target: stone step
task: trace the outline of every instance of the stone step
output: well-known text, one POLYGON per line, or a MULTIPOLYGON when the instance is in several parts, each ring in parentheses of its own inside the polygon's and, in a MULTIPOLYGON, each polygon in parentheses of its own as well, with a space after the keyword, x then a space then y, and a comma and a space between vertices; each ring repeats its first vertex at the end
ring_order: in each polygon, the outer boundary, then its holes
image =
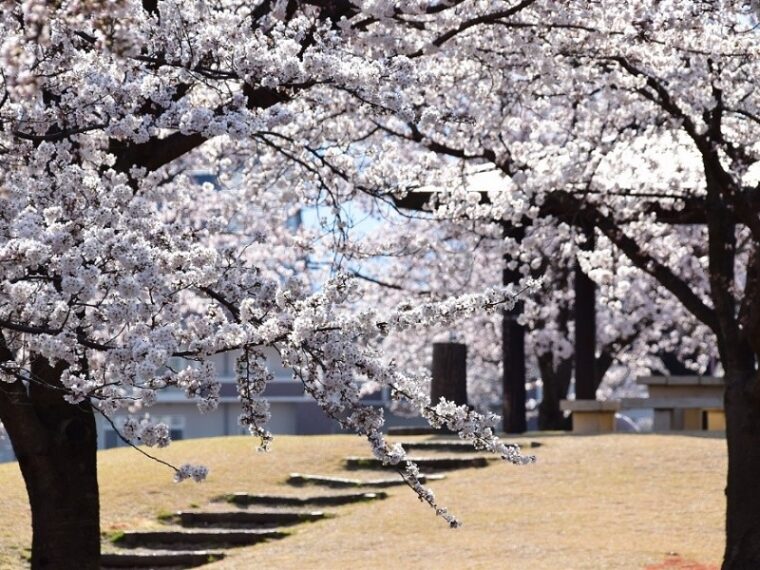
POLYGON ((225 553, 220 551, 200 550, 179 551, 157 550, 142 550, 140 551, 108 552, 101 555, 101 570, 120 568, 142 569, 165 568, 190 568, 199 566, 225 558, 225 553))
POLYGON ((135 548, 159 548, 165 550, 186 550, 190 547, 196 547, 200 545, 208 547, 230 547, 257 544, 266 540, 284 538, 288 533, 275 529, 206 529, 200 530, 178 529, 160 530, 126 531, 112 542, 120 547, 135 548))
POLYGON ((241 506, 257 505, 278 506, 335 506, 388 498, 386 492, 347 493, 331 495, 319 495, 300 497, 301 496, 254 494, 241 492, 223 496, 222 500, 241 506))
MULTIPOLYGON (((458 440, 446 440, 441 439, 437 440, 407 441, 401 443, 405 450, 412 451, 446 451, 451 452, 474 453, 479 452, 470 441, 458 440)), ((531 441, 518 444, 522 447, 538 448, 543 444, 536 441, 531 441)), ((486 451, 479 451, 482 453, 490 453, 486 451)))
POLYGON ((429 435, 451 434, 451 431, 447 429, 438 429, 427 426, 398 426, 394 427, 389 427, 387 431, 388 435, 393 436, 406 436, 429 435))
POLYGON ((171 518, 184 527, 248 528, 272 528, 280 526, 311 522, 326 518, 326 513, 319 511, 299 511, 293 510, 259 511, 245 510, 247 511, 179 511, 171 518))
MULTIPOLYGON (((394 486, 405 485, 406 483, 400 475, 393 477, 364 480, 329 476, 292 473, 288 478, 287 483, 294 486, 317 485, 333 488, 354 488, 359 487, 378 488, 382 488, 394 486)), ((446 475, 438 474, 432 475, 421 475, 419 480, 423 483, 444 479, 446 475)))
MULTIPOLYGON (((429 457, 409 458, 409 460, 414 462, 421 468, 427 470, 447 470, 478 467, 478 468, 487 466, 491 458, 483 456, 458 456, 456 457, 429 457)), ((345 459, 345 464, 347 469, 395 469, 396 466, 388 465, 384 465, 381 460, 373 457, 349 457, 345 459)))
POLYGON ((400 442, 404 449, 409 451, 413 450, 420 451, 440 451, 459 452, 472 453, 476 451, 472 443, 460 440, 428 440, 426 441, 414 441, 400 442))

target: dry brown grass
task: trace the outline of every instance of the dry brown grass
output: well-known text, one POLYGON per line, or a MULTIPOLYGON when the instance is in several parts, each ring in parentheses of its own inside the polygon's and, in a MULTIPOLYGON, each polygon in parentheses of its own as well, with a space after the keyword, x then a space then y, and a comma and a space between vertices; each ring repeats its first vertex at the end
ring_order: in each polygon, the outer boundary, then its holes
MULTIPOLYGON (((228 559, 207 568, 334 569, 426 568, 604 569, 659 567, 678 558, 711 566, 720 560, 723 538, 725 442, 719 438, 672 435, 547 436, 542 434, 528 437, 546 444, 536 450, 540 462, 532 466, 516 467, 496 463, 484 469, 455 471, 445 480, 431 484, 439 499, 464 521, 462 529, 450 530, 405 488, 392 488, 389 500, 336 508, 337 518, 296 527, 292 537, 230 552, 228 559)), ((173 484, 170 471, 125 448, 100 453, 99 460, 102 502, 102 528, 106 534, 122 529, 155 527, 158 513, 203 505, 216 495, 233 491, 276 492, 312 492, 287 489, 282 483, 289 471, 340 474, 342 456, 367 453, 366 444, 351 436, 283 437, 277 438, 271 454, 256 454, 252 439, 237 437, 180 442, 161 452, 161 457, 177 463, 200 460, 212 469, 208 482, 173 484)), ((0 568, 20 568, 29 542, 29 515, 24 488, 16 464, 0 465, 2 488, 0 539, 0 568)))

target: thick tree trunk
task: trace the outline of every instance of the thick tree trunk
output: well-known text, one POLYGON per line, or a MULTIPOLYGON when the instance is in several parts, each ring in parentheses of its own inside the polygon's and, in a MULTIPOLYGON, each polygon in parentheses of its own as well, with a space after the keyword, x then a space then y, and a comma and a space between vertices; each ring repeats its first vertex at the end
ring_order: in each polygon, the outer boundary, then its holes
POLYGON ((28 390, 20 383, 9 385, 9 389, 0 392, 0 417, 5 425, 25 481, 31 507, 33 532, 32 551, 32 569, 68 569, 87 570, 100 568, 99 502, 96 458, 97 442, 95 416, 89 403, 72 405, 64 401, 60 389, 60 368, 52 368, 38 358, 32 368, 34 380, 28 390))
POLYGON ((726 492, 727 505, 726 516, 726 548, 724 556, 723 570, 755 570, 760 568, 760 401, 747 392, 745 387, 751 384, 754 373, 750 372, 743 373, 739 372, 726 374, 727 387, 725 397, 725 409, 727 425, 728 463, 728 474, 726 492))
MULTIPOLYGON (((575 331, 574 339, 575 377, 575 394, 577 400, 595 400, 597 386, 595 374, 596 348, 596 284, 581 270, 580 263, 576 261, 574 285, 574 309, 575 331)), ((585 225, 581 229, 587 241, 580 248, 585 251, 593 251, 595 244, 595 231, 593 226, 585 225)))
POLYGON ((573 359, 563 360, 554 369, 553 357, 552 353, 544 353, 537 358, 543 384, 542 399, 538 407, 538 430, 570 430, 572 426, 570 417, 565 417, 564 413, 560 408, 560 401, 566 398, 572 375, 573 359))
POLYGON ((572 422, 570 417, 565 417, 564 412, 559 407, 560 398, 552 398, 548 399, 544 398, 539 405, 538 412, 538 429, 541 431, 570 431, 572 428, 572 422))
MULTIPOLYGON (((523 433, 527 430, 526 406, 526 378, 525 327, 517 322, 523 308, 522 302, 518 302, 512 310, 502 312, 502 354, 503 376, 503 432, 516 434, 523 433)), ((509 269, 509 259, 505 255, 502 276, 502 284, 506 286, 510 284, 517 284, 522 276, 516 269, 509 269)), ((524 238, 524 228, 503 225, 503 237, 514 238, 518 243, 524 238)))
POLYGON ((523 433, 527 430, 526 407, 526 395, 525 328, 517 322, 517 316, 520 309, 518 305, 514 311, 510 312, 504 311, 502 319, 503 386, 503 417, 504 425, 503 430, 507 433, 523 433))

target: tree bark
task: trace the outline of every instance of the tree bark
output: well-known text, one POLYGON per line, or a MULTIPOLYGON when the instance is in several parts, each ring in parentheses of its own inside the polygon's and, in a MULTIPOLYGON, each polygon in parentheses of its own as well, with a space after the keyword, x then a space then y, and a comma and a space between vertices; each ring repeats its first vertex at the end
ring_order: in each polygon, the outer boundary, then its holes
MULTIPOLYGON (((597 387, 595 372, 596 350, 596 285, 582 270, 578 261, 576 261, 574 286, 575 350, 575 393, 576 399, 595 400, 597 387)), ((585 251, 592 251, 595 246, 595 231, 593 225, 583 225, 582 230, 586 240, 581 249, 585 251)))
POLYGON ((728 448, 728 472, 726 492, 726 546, 722 570, 754 570, 760 567, 760 402, 755 395, 749 394, 746 387, 752 384, 757 372, 727 372, 726 379, 725 408, 727 427, 726 436, 728 448))
POLYGON ((75 568, 79 570, 94 570, 100 567, 99 501, 96 462, 97 440, 96 424, 93 410, 88 402, 72 405, 63 400, 60 381, 62 366, 52 367, 44 360, 39 358, 32 363, 32 378, 28 390, 20 381, 0 388, 0 415, 16 454, 29 496, 32 518, 32 570, 75 568))
MULTIPOLYGON (((503 396, 502 400, 503 432, 517 434, 527 432, 526 401, 526 378, 525 327, 517 321, 523 309, 523 304, 519 301, 511 311, 502 311, 502 355, 503 377, 503 396)), ((502 284, 506 286, 510 284, 517 284, 522 275, 516 270, 509 268, 509 260, 505 255, 502 276, 502 284)), ((503 235, 521 241, 524 236, 524 228, 508 228, 503 225, 503 235)))
POLYGON ((554 366, 552 353, 544 353, 537 357, 540 372, 543 384, 542 399, 538 407, 538 429, 542 431, 547 430, 570 430, 572 426, 570 417, 565 417, 564 413, 560 408, 560 401, 566 398, 572 375, 573 359, 561 360, 556 368, 554 366))
POLYGON ((503 431, 507 433, 523 433, 527 430, 526 407, 526 390, 525 386, 526 374, 525 349, 525 328, 517 322, 517 315, 513 312, 503 311, 502 324, 503 383, 503 431))

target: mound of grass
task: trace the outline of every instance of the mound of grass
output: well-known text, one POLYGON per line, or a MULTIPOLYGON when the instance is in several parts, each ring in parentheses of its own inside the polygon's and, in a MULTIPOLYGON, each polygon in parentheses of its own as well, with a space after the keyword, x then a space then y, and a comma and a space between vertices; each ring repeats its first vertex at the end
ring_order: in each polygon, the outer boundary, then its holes
MULTIPOLYGON (((297 527, 287 539, 231 550, 229 557, 208 568, 376 568, 512 568, 553 569, 644 568, 674 556, 712 566, 721 559, 723 539, 725 440, 691 435, 615 435, 586 437, 533 435, 529 438, 545 444, 536 450, 538 464, 521 467, 495 463, 485 468, 453 471, 447 479, 430 483, 439 500, 464 521, 464 527, 452 531, 405 487, 388 489, 390 497, 383 501, 332 508, 338 517, 297 527)), ((126 448, 99 453, 103 538, 113 538, 123 530, 161 527, 157 517, 210 502, 217 496, 239 491, 262 493, 304 493, 303 489, 284 487, 283 482, 290 472, 343 475, 343 457, 369 453, 363 440, 349 436, 278 437, 270 454, 256 453, 254 439, 242 437, 181 441, 155 454, 172 463, 199 462, 209 466, 210 476, 205 483, 173 483, 171 471, 126 448)), ((3 499, 0 505, 0 568, 25 568, 30 540, 30 517, 24 486, 16 463, 0 465, 3 499)), ((378 473, 351 472, 351 477, 377 477, 378 473)))

